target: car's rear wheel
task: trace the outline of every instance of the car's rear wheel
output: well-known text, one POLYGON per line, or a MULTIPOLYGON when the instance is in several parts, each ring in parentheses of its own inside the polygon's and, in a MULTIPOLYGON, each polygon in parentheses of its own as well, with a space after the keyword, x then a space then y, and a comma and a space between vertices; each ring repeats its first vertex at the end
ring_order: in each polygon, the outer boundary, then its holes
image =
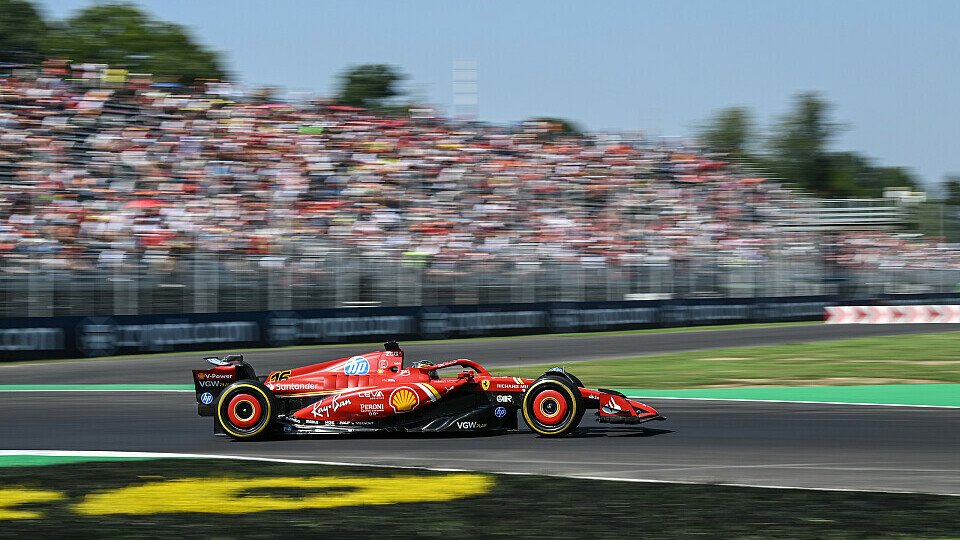
POLYGON ((579 424, 585 411, 584 401, 577 387, 565 377, 554 375, 545 375, 532 383, 526 390, 521 407, 525 421, 529 428, 543 437, 560 437, 566 435, 575 429, 579 424))
POLYGON ((258 381, 247 380, 236 382, 225 388, 221 393, 218 399, 215 418, 220 428, 230 437, 237 440, 248 440, 261 437, 270 432, 275 423, 277 411, 276 399, 268 388, 258 381))

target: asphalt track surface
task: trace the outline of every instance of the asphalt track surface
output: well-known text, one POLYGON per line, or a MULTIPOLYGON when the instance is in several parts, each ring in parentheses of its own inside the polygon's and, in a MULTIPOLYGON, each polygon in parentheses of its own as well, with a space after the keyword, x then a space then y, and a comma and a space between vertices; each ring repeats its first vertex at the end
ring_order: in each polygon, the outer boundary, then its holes
MULTIPOLYGON (((426 436, 422 435, 306 438, 240 443, 212 436, 212 418, 198 418, 192 393, 152 392, 14 392, 0 395, 0 447, 8 449, 181 452, 316 460, 360 464, 400 465, 622 479, 840 489, 918 492, 960 495, 960 409, 702 401, 650 400, 669 420, 646 424, 641 428, 613 428, 595 423, 588 414, 577 435, 557 440, 536 437, 528 431, 492 436, 426 436)), ((538 338, 519 340, 419 344, 406 347, 409 359, 471 357, 491 365, 559 361, 626 356, 712 347, 785 343, 870 335, 956 330, 948 325, 927 326, 803 326, 680 333, 538 338)), ((4 383, 187 383, 187 370, 200 364, 194 354, 149 358, 3 366, 0 371, 4 383), (127 376, 134 361, 141 376, 127 376)), ((258 351, 248 357, 262 371, 357 353, 353 347, 320 350, 258 351)))
POLYGON ((579 434, 561 439, 542 439, 527 431, 489 436, 426 436, 422 435, 300 438, 258 442, 235 442, 212 435, 212 419, 197 417, 192 394, 158 393, 29 393, 0 395, 0 410, 4 410, 4 447, 23 449, 112 450, 221 454, 329 461, 346 463, 414 466, 625 479, 960 494, 960 411, 943 409, 649 400, 669 417, 667 421, 645 424, 645 429, 607 428, 587 417, 579 434))

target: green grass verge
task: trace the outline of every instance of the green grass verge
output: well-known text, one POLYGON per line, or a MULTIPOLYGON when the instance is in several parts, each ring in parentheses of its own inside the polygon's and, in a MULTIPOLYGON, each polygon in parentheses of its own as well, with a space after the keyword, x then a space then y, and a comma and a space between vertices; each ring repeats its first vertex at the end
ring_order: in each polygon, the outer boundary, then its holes
MULTIPOLYGON (((715 349, 622 359, 564 363, 563 367, 580 378, 588 387, 678 389, 718 386, 741 386, 864 385, 914 383, 960 383, 960 332, 881 337, 781 345, 715 349)), ((499 368, 494 371, 502 375, 537 377, 553 365, 545 365, 499 368)))
POLYGON ((423 494, 449 473, 406 470, 213 460, 159 460, 136 462, 94 462, 34 467, 8 467, 0 469, 0 489, 47 492, 46 499, 13 507, 34 514, 33 518, 0 520, 0 538, 93 537, 153 538, 157 536, 212 539, 227 538, 305 537, 309 538, 406 537, 449 538, 471 537, 624 538, 647 536, 666 539, 699 536, 717 538, 940 538, 960 537, 960 497, 800 490, 779 490, 703 485, 624 483, 529 476, 480 475, 488 485, 476 495, 440 502, 416 502, 371 506, 376 491, 360 497, 350 488, 311 488, 305 479, 292 486, 250 489, 235 496, 282 498, 284 510, 249 512, 258 501, 239 502, 215 498, 212 493, 223 479, 342 477, 349 483, 411 475, 419 479, 423 494), (137 500, 133 495, 118 503, 126 509, 139 503, 143 509, 184 502, 192 512, 114 514, 108 505, 106 515, 82 515, 81 510, 95 498, 118 488, 171 481, 186 478, 208 478, 180 501, 163 498, 137 500), (350 504, 332 508, 296 509, 306 497, 354 499, 350 504), (203 512, 222 508, 234 513, 220 514, 203 512))
MULTIPOLYGON (((548 334, 535 334, 511 336, 463 338, 444 340, 430 340, 404 341, 402 345, 425 345, 441 343, 466 343, 490 341, 593 337, 619 335, 634 335, 656 333, 671 333, 734 330, 746 328, 772 328, 824 324, 819 321, 806 321, 800 322, 741 324, 677 327, 595 332, 548 334)), ((159 358, 184 355, 211 356, 237 352, 237 348, 200 351, 183 351, 96 357, 0 362, 0 367, 7 365, 87 361, 134 358, 159 358)), ((361 349, 379 350, 382 346, 383 342, 362 342, 358 343, 342 343, 319 345, 305 345, 278 347, 246 348, 246 351, 270 351, 321 350, 349 346, 361 349)))
POLYGON ((53 456, 45 455, 18 454, 16 455, 0 455, 0 467, 10 467, 41 466, 98 461, 116 461, 120 460, 125 461, 135 460, 140 461, 154 458, 138 457, 111 457, 76 455, 57 455, 53 456))
POLYGON ((648 398, 687 398, 731 400, 778 401, 861 404, 927 406, 934 407, 953 407, 960 408, 960 384, 902 384, 897 385, 839 386, 815 386, 793 387, 766 386, 731 388, 707 388, 675 390, 623 388, 615 389, 627 395, 648 398))

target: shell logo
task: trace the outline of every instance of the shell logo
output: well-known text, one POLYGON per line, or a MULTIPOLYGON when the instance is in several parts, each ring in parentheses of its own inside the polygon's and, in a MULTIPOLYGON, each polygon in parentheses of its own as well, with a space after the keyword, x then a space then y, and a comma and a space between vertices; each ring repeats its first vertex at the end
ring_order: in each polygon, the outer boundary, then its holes
POLYGON ((408 387, 399 387, 391 393, 390 400, 391 407, 398 413, 407 412, 415 408, 419 403, 419 398, 415 391, 414 391, 408 387))

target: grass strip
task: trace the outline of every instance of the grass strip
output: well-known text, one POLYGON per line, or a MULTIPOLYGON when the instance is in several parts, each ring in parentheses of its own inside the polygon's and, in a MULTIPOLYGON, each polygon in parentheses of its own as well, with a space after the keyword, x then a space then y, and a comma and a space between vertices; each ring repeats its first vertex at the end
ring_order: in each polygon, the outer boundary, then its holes
MULTIPOLYGON (((928 334, 863 338, 834 341, 767 346, 715 349, 613 360, 600 360, 566 363, 564 367, 579 377, 587 386, 630 389, 626 393, 651 397, 710 397, 732 399, 760 399, 953 406, 960 404, 960 331, 928 334), (842 390, 818 389, 814 387, 852 387, 842 390), (661 390, 683 390, 679 393, 655 393, 661 390)), ((187 384, 145 385, 104 384, 95 385, 0 385, 0 391, 192 391, 194 386, 187 384)), ((554 365, 546 364, 494 369, 495 374, 535 378, 554 365)))
POLYGON ((673 390, 639 389, 616 389, 629 396, 638 396, 646 398, 683 398, 813 402, 846 403, 888 405, 911 405, 945 407, 960 407, 960 384, 915 384, 908 385, 835 386, 831 387, 764 387, 742 388, 716 388, 673 390))
POLYGON ((67 455, 47 455, 21 454, 19 455, 0 455, 0 467, 20 467, 45 466, 76 463, 96 461, 121 461, 154 459, 145 457, 112 457, 79 455, 75 456, 67 455))
MULTIPOLYGON (((682 389, 716 387, 790 386, 852 386, 900 384, 960 383, 960 331, 928 334, 848 339, 844 340, 780 345, 714 349, 631 358, 563 363, 563 367, 580 378, 588 386, 601 386, 609 388, 682 389)), ((495 369, 496 374, 530 377, 537 377, 556 363, 495 369)))

